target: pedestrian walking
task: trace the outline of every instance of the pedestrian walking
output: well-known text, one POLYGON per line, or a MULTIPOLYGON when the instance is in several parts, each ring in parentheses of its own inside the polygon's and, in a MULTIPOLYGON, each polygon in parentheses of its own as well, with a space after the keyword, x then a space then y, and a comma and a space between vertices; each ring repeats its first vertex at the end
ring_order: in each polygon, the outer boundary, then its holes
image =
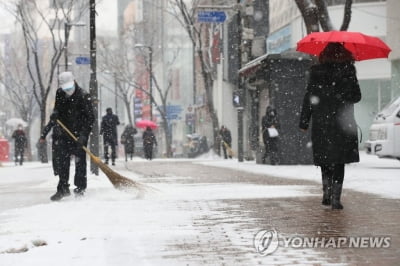
POLYGON ((354 116, 354 104, 360 101, 361 94, 354 64, 354 59, 351 53, 338 43, 329 43, 319 57, 319 63, 311 67, 310 77, 303 103, 300 120, 299 127, 304 131, 308 129, 310 118, 312 122, 312 143, 314 164, 321 167, 323 195, 322 205, 331 205, 333 209, 343 209, 341 202, 342 185, 344 177, 345 164, 359 161, 357 126, 354 116))
POLYGON ((268 156, 272 165, 279 164, 279 158, 278 147, 280 123, 279 122, 276 110, 272 106, 267 106, 266 110, 266 114, 262 118, 262 133, 265 150, 263 157, 263 162, 264 164, 266 159, 268 156))
MULTIPOLYGON (((87 187, 87 171, 86 154, 82 147, 87 146, 88 138, 93 126, 95 117, 94 116, 93 108, 89 95, 79 86, 71 72, 62 72, 59 76, 59 80, 60 88, 56 91, 54 111, 49 119, 53 121, 53 139, 58 140, 54 143, 53 156, 58 163, 56 167, 58 172, 59 180, 56 193, 49 198, 53 201, 57 201, 65 197, 70 195, 69 184, 70 163, 72 154, 75 158, 75 172, 74 181, 75 189, 73 190, 76 196, 83 196, 87 187), (79 139, 75 141, 56 123, 58 119, 79 139)), ((40 141, 44 141, 46 132, 42 132, 40 141)))
POLYGON ((101 127, 100 131, 100 135, 103 135, 104 153, 105 159, 105 163, 108 164, 110 158, 109 153, 109 146, 111 149, 111 157, 112 165, 115 165, 116 153, 116 146, 118 145, 117 132, 117 125, 119 125, 120 124, 118 116, 113 114, 112 109, 113 108, 107 108, 106 111, 106 115, 102 117, 101 127))
POLYGON ((27 144, 27 138, 25 133, 21 124, 19 124, 16 130, 12 133, 12 137, 14 140, 14 146, 15 164, 17 165, 19 162, 19 165, 23 165, 25 148, 26 148, 27 144))
POLYGON ((222 125, 220 130, 219 133, 221 137, 222 145, 224 156, 225 159, 228 159, 228 156, 231 160, 232 158, 232 148, 231 150, 232 139, 230 130, 223 125, 222 125))
POLYGON ((157 147, 157 142, 154 134, 151 128, 152 127, 147 127, 142 136, 143 142, 144 154, 146 159, 151 160, 152 160, 153 156, 153 146, 156 145, 157 147))
POLYGON ((128 155, 130 158, 130 160, 132 160, 134 152, 135 144, 134 135, 137 134, 137 130, 131 125, 127 125, 124 130, 121 136, 121 144, 125 145, 124 146, 125 157, 125 161, 129 160, 128 159, 128 155))

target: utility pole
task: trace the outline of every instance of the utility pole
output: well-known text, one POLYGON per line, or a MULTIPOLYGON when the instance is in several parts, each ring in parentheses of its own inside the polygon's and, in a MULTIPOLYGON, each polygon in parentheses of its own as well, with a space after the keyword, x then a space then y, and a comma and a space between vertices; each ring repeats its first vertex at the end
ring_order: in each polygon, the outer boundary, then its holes
POLYGON ((68 64, 69 66, 68 57, 68 46, 70 33, 73 26, 86 26, 86 24, 82 23, 71 23, 67 21, 65 21, 64 24, 64 62, 65 66, 64 67, 64 71, 68 71, 68 64))
MULTIPOLYGON (((244 157, 243 144, 243 138, 244 140, 243 131, 243 124, 244 100, 244 91, 243 86, 242 79, 239 73, 238 74, 238 79, 237 81, 238 85, 238 89, 237 89, 239 96, 240 102, 240 106, 237 107, 238 130, 238 160, 239 162, 243 162, 244 157)), ((242 51, 241 47, 242 43, 242 23, 241 12, 240 8, 238 8, 237 15, 238 47, 237 46, 238 58, 238 70, 241 69, 242 61, 242 51)), ((237 0, 237 3, 239 7, 241 1, 237 0)))
MULTIPOLYGON (((99 117, 98 110, 98 87, 96 73, 96 20, 95 15, 96 17, 96 11, 95 9, 96 5, 95 0, 90 0, 90 65, 91 69, 90 78, 90 86, 89 90, 93 106, 95 119, 90 140, 90 150, 95 156, 99 156, 99 132, 98 115, 99 117)), ((91 170, 95 175, 99 174, 98 166, 91 160, 91 170)))
POLYGON ((114 86, 115 102, 115 115, 118 115, 118 88, 117 75, 115 71, 113 74, 114 82, 114 86))
POLYGON ((65 71, 68 71, 68 47, 69 31, 71 27, 68 23, 69 22, 64 22, 64 55, 65 67, 65 71))

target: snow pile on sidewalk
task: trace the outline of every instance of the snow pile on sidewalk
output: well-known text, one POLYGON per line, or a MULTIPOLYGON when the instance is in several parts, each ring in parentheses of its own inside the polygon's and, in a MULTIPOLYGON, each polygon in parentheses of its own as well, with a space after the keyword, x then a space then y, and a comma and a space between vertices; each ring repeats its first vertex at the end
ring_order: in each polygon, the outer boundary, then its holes
MULTIPOLYGON (((146 194, 142 199, 135 195, 114 189, 103 173, 98 176, 91 175, 88 179, 88 190, 84 198, 67 197, 58 202, 51 202, 49 198, 56 188, 57 178, 52 176, 51 166, 38 163, 27 163, 20 167, 10 163, 0 170, 0 189, 4 206, 0 206, 0 266, 45 266, 49 265, 66 266, 82 266, 93 265, 100 266, 119 265, 187 265, 178 259, 181 253, 186 254, 187 250, 179 247, 179 243, 193 242, 198 234, 199 227, 193 228, 194 217, 212 215, 207 207, 210 201, 215 205, 222 204, 221 200, 232 199, 287 197, 297 197, 313 195, 309 186, 267 186, 251 184, 210 184, 206 183, 196 184, 182 184, 170 182, 150 184, 159 191, 146 194), (199 203, 205 206, 199 210, 199 203)), ((145 181, 131 172, 117 170, 120 174, 137 181, 145 181)), ((250 230, 246 242, 251 244, 254 232, 250 230)), ((202 241, 207 242, 212 235, 202 235, 202 241)), ((235 227, 227 235, 235 235, 235 227)), ((164 177, 173 180, 180 177, 164 177)))

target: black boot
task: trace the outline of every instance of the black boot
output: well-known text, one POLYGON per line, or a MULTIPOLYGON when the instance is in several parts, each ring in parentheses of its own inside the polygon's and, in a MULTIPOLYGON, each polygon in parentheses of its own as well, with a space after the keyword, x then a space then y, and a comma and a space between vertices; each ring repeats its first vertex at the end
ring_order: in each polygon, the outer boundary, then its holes
POLYGON ((332 209, 343 209, 343 206, 340 201, 342 190, 342 185, 341 183, 333 182, 332 187, 332 209))
POLYGON ((332 178, 328 177, 323 175, 322 177, 322 181, 323 193, 322 205, 327 205, 327 206, 331 205, 332 191, 332 178))
POLYGON ((71 193, 70 192, 68 183, 67 185, 63 184, 65 185, 58 185, 57 190, 57 192, 49 198, 53 201, 58 201, 62 199, 63 197, 70 196, 71 193))
POLYGON ((85 190, 86 189, 78 187, 73 190, 76 197, 80 197, 84 196, 85 190))

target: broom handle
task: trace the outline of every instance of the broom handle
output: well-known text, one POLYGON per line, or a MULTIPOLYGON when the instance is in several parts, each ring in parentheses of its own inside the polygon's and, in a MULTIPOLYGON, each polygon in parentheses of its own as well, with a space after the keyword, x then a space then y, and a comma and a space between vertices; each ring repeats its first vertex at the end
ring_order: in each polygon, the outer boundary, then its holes
MULTIPOLYGON (((78 140, 76 136, 59 120, 58 119, 56 120, 59 125, 63 128, 74 141, 77 142, 78 140)), ((88 148, 82 145, 82 147, 87 154, 91 157, 95 157, 96 156, 92 153, 90 151, 88 148)))

